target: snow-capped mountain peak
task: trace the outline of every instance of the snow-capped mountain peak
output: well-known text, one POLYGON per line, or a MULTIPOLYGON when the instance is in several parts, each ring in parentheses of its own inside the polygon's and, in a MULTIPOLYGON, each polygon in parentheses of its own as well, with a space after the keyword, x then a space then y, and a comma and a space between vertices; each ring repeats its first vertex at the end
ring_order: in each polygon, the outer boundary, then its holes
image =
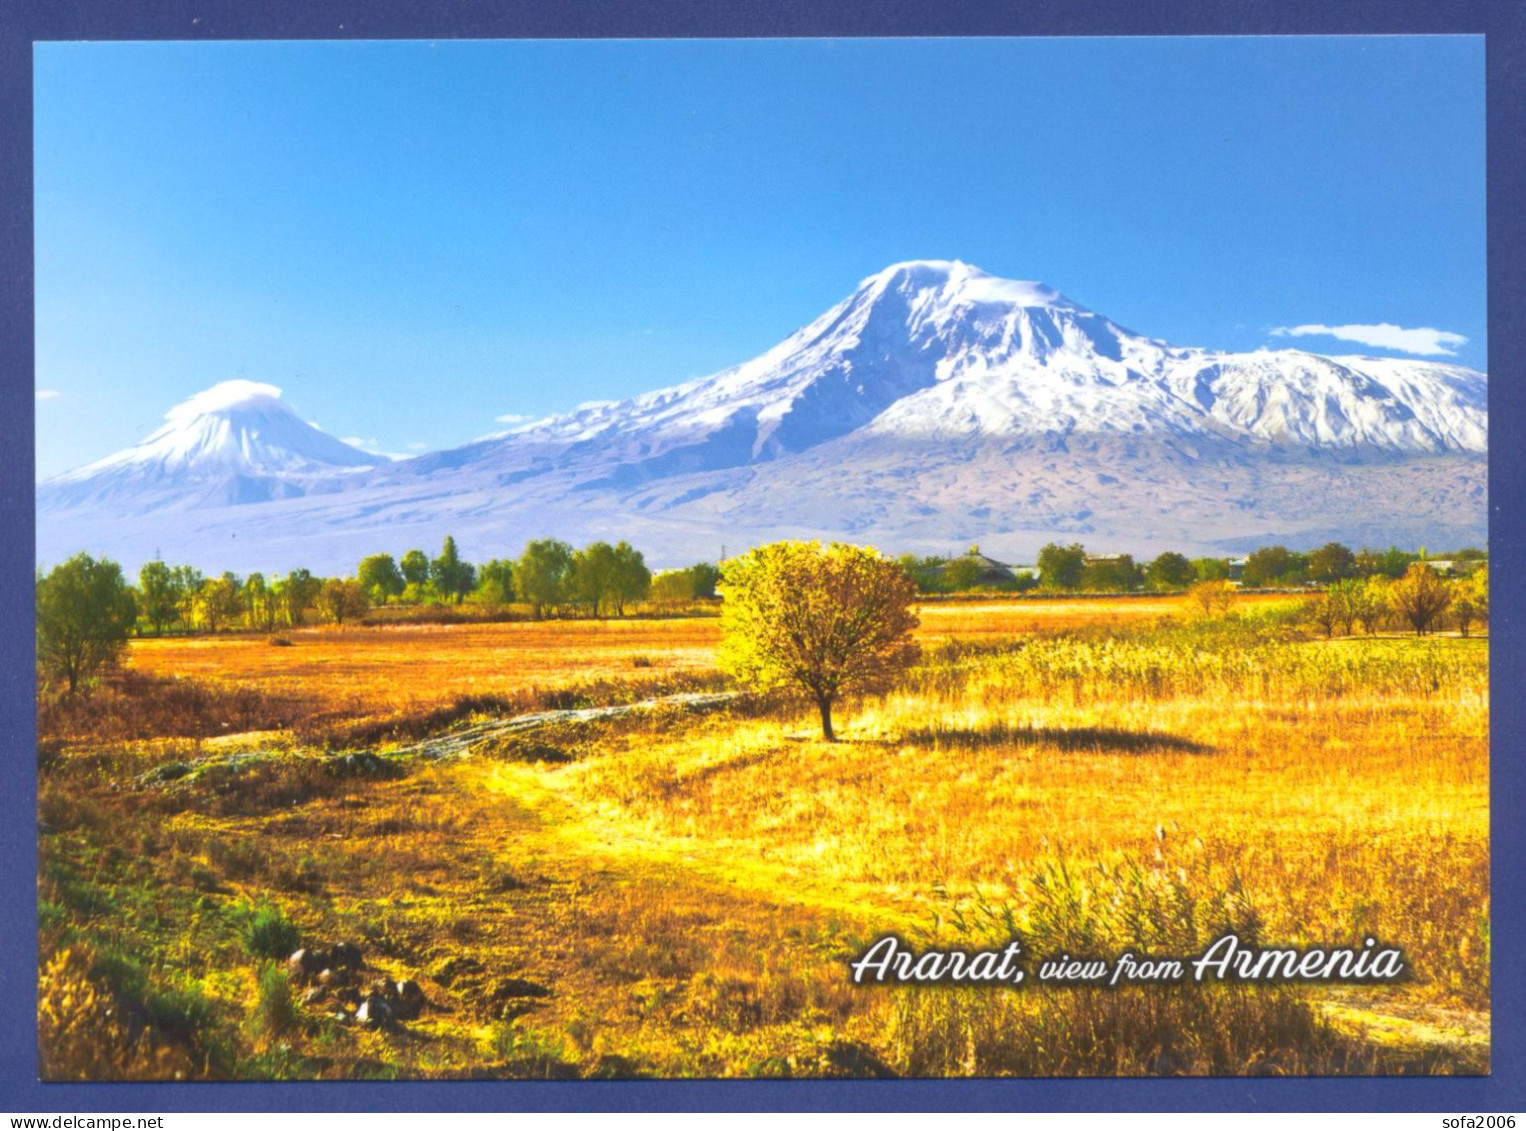
POLYGON ((534 443, 590 442, 640 434, 663 446, 690 446, 700 439, 708 450, 683 457, 732 465, 802 451, 865 426, 907 398, 950 380, 1017 364, 1078 372, 1109 367, 1108 384, 1117 383, 1110 369, 1157 365, 1165 347, 1120 327, 1042 283, 999 278, 958 260, 913 260, 894 264, 866 278, 842 301, 759 357, 709 377, 624 401, 588 403, 571 412, 516 427, 502 438, 534 443))
POLYGON ((165 415, 165 420, 174 423, 185 423, 203 415, 232 413, 247 409, 269 409, 275 407, 285 407, 281 400, 282 390, 274 385, 239 378, 223 381, 192 396, 169 410, 165 415))
POLYGON ((39 486, 39 553, 97 545, 108 528, 137 555, 171 545, 209 546, 208 522, 243 546, 259 521, 273 562, 277 543, 312 564, 318 539, 342 566, 411 532, 416 545, 477 532, 487 553, 508 552, 530 537, 651 538, 678 562, 726 538, 849 536, 888 547, 939 550, 977 540, 1024 555, 1058 534, 1103 538, 1122 548, 1240 546, 1261 539, 1473 542, 1484 529, 1487 376, 1436 361, 1320 356, 1296 350, 1225 351, 1169 344, 1137 334, 1042 283, 999 278, 958 260, 909 260, 868 275, 846 297, 757 357, 707 377, 618 401, 586 401, 570 412, 535 420, 501 419, 512 431, 393 464, 348 446, 301 421, 271 385, 227 381, 170 410, 162 428, 132 449, 39 486))
POLYGON ((312 479, 384 464, 388 459, 353 448, 306 422, 282 399, 282 390, 274 385, 239 379, 224 381, 198 393, 167 411, 164 424, 141 442, 104 459, 53 478, 39 485, 39 506, 158 502, 167 494, 180 497, 191 491, 198 501, 237 502, 305 494, 312 479))
POLYGON ((1037 308, 1079 311, 1083 309, 1049 286, 1040 282, 1004 279, 958 260, 912 260, 893 264, 860 282, 857 293, 881 294, 894 291, 928 296, 931 302, 943 308, 989 304, 1012 307, 1037 308))
POLYGON ((256 474, 314 473, 339 468, 372 467, 386 459, 355 449, 302 420, 281 397, 282 390, 275 386, 236 378, 216 384, 168 410, 164 425, 138 444, 108 458, 58 477, 59 483, 84 479, 111 468, 179 475, 221 474, 232 471, 256 474))
POLYGON ((1294 350, 1241 354, 1169 345, 1128 330, 1042 283, 999 278, 958 260, 910 260, 871 274, 846 298, 757 358, 704 379, 619 402, 601 402, 517 428, 503 439, 506 452, 566 444, 598 444, 608 456, 623 444, 636 456, 619 474, 643 479, 667 474, 672 466, 734 467, 796 453, 853 433, 890 439, 1062 437, 1074 433, 1192 436, 1256 444, 1328 446, 1406 453, 1485 450, 1487 385, 1483 375, 1455 366, 1384 359, 1324 358, 1294 350))

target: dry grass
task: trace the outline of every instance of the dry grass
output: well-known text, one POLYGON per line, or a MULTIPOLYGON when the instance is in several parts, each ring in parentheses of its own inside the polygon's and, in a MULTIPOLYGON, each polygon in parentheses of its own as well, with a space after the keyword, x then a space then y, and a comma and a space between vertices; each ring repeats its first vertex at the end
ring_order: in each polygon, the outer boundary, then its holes
POLYGON ((251 685, 184 680, 130 669, 109 674, 91 694, 82 696, 48 693, 38 699, 38 731, 41 741, 61 744, 87 742, 119 742, 158 738, 210 738, 234 733, 288 728, 312 713, 312 703, 302 696, 275 696, 251 685))
MULTIPOLYGON (((526 690, 594 680, 615 682, 630 679, 636 667, 644 677, 713 671, 720 626, 714 617, 691 618, 398 625, 342 628, 317 627, 285 632, 293 647, 276 648, 262 635, 145 638, 132 642, 128 664, 135 671, 207 684, 253 687, 270 696, 314 701, 319 707, 356 716, 437 709, 463 697, 477 695, 511 696, 526 690)), ((1083 622, 1101 627, 1136 622, 1181 610, 1180 598, 1114 600, 1015 600, 993 604, 931 603, 921 606, 919 637, 929 647, 946 640, 1002 639, 1083 622)), ((1266 602, 1268 598, 1250 597, 1246 604, 1266 602)))
MULTIPOLYGON (((567 755, 557 762, 488 755, 449 765, 411 765, 399 779, 319 776, 304 742, 324 729, 352 743, 382 743, 565 695, 630 696, 650 687, 709 684, 714 621, 569 622, 300 632, 289 649, 253 637, 135 643, 132 670, 189 677, 215 699, 258 689, 274 703, 307 703, 288 762, 218 780, 217 789, 121 789, 130 769, 205 752, 217 739, 135 735, 136 744, 78 727, 41 784, 43 997, 119 1001, 124 1021, 91 1046, 57 1036, 53 1075, 460 1076, 1035 1074, 1476 1071, 1486 1066, 1488 987, 1486 640, 1306 640, 1260 601, 1238 625, 1159 624, 1172 601, 1139 600, 930 605, 923 614, 924 665, 892 692, 845 706, 843 743, 820 743, 808 712, 769 702, 709 716, 637 715, 536 737, 567 755), (1302 991, 864 990, 848 983, 844 960, 884 931, 947 943, 1019 932, 1031 954, 1137 947, 1185 954, 1226 928, 1276 943, 1342 943, 1369 932, 1405 947, 1417 976, 1401 986, 1302 991), (254 909, 276 907, 311 941, 358 940, 378 970, 421 980, 432 1007, 400 1033, 363 1031, 307 1006, 286 1018, 272 977, 243 941, 254 909)), ((79 1032, 65 1009, 56 1033, 79 1032)))
POLYGON ((133 641, 128 662, 134 670, 219 685, 257 686, 269 694, 313 698, 325 708, 357 718, 438 709, 466 696, 512 696, 524 690, 597 680, 618 681, 631 677, 634 657, 643 656, 653 663, 641 673, 649 676, 710 671, 717 630, 714 620, 563 621, 309 629, 285 632, 293 647, 272 648, 264 636, 243 636, 146 639, 133 641))

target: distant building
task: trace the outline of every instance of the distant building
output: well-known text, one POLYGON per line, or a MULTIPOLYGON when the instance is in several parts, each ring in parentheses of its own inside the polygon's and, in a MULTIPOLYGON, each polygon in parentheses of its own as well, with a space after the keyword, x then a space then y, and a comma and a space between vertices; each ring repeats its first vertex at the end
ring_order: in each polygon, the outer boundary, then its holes
POLYGON ((959 557, 950 559, 936 567, 936 574, 941 578, 948 569, 956 562, 972 562, 979 570, 975 578, 975 584, 995 584, 1015 582, 1020 573, 1036 577, 1037 571, 1027 567, 1015 567, 992 558, 980 552, 976 548, 959 557))

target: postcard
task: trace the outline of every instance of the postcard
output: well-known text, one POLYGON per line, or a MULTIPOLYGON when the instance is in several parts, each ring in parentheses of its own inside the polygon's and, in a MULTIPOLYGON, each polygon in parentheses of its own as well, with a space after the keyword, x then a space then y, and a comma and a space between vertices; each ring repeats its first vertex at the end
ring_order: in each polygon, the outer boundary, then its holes
POLYGON ((1066 38, 50 41, 34 45, 37 1076, 46 1082, 1021 1079, 1486 1076, 1491 1072, 1490 488, 1484 40, 1481 35, 1066 38))

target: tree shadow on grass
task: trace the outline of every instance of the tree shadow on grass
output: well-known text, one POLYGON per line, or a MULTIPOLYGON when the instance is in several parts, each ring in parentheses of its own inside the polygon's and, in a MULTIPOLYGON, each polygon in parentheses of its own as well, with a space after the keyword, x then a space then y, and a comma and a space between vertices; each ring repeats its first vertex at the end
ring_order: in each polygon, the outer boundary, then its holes
POLYGON ((678 780, 661 783, 659 789, 667 796, 702 783, 719 774, 740 771, 761 763, 777 752, 773 749, 763 749, 742 754, 727 760, 704 766, 686 775, 678 780))
POLYGON ((1050 727, 1014 727, 994 725, 975 728, 925 728, 908 732, 904 736, 904 742, 971 749, 1019 745, 1043 745, 1057 747, 1066 752, 1089 753, 1134 753, 1169 752, 1205 755, 1215 753, 1214 747, 1168 733, 1093 727, 1062 728, 1050 727))

